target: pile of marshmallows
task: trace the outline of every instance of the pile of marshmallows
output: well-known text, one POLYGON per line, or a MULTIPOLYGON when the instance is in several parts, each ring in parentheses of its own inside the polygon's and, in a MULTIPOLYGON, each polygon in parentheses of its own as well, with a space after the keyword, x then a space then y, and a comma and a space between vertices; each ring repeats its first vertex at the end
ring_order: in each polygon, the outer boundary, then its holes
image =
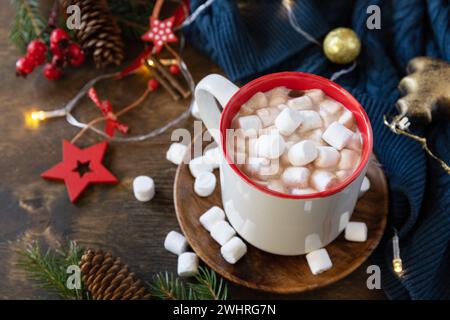
POLYGON ((258 92, 244 104, 232 122, 231 128, 237 132, 231 149, 229 142, 227 150, 234 150, 234 162, 253 180, 273 190, 284 193, 297 194, 308 194, 327 190, 332 188, 351 175, 359 164, 362 145, 361 136, 357 128, 353 113, 347 109, 340 103, 325 95, 323 91, 317 89, 305 91, 292 91, 284 87, 278 87, 265 93, 258 92), (296 96, 292 97, 293 92, 296 96))

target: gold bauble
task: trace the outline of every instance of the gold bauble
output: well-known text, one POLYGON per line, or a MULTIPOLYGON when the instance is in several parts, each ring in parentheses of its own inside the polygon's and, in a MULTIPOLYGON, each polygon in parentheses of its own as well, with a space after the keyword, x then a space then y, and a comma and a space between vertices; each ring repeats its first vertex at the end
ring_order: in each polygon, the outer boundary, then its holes
POLYGON ((325 38, 323 44, 324 53, 329 60, 337 64, 347 64, 353 62, 358 56, 360 52, 361 48, 361 43, 357 35, 352 29, 346 28, 340 27, 342 28, 337 28, 329 32, 325 38))

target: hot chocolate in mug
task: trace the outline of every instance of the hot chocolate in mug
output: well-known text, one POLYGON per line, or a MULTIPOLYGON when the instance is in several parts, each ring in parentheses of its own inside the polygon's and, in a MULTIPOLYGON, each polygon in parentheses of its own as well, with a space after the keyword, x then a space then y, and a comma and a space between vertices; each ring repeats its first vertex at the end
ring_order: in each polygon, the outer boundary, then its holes
POLYGON ((252 81, 240 88, 222 76, 215 74, 208 75, 197 84, 195 92, 195 97, 201 117, 211 134, 219 145, 223 159, 220 166, 220 177, 223 207, 229 221, 239 235, 253 246, 270 253, 282 255, 295 255, 304 254, 322 248, 331 242, 345 229, 357 202, 359 191, 369 163, 373 144, 372 129, 367 115, 362 107, 352 95, 332 81, 315 75, 297 72, 282 72, 267 75, 252 81), (320 89, 328 96, 342 104, 353 113, 362 138, 362 149, 360 163, 351 176, 330 190, 303 195, 281 194, 256 183, 238 169, 231 159, 226 147, 227 132, 234 117, 239 111, 242 105, 258 92, 265 92, 281 86, 294 90, 320 89))

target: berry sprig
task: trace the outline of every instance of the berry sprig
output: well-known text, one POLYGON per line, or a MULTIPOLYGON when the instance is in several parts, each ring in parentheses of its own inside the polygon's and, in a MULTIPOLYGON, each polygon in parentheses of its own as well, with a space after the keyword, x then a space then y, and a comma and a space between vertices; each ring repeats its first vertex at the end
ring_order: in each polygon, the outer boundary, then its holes
MULTIPOLYGON (((64 69, 70 66, 79 66, 84 63, 85 59, 84 53, 80 46, 72 41, 66 31, 57 27, 50 33, 50 51, 53 55, 50 62, 46 63, 43 69, 44 76, 50 80, 56 80, 62 78, 64 69)), ((26 55, 20 58, 16 63, 16 75, 24 77, 33 72, 36 67, 44 63, 47 59, 47 53, 48 49, 46 44, 41 39, 35 39, 28 45, 26 55)))

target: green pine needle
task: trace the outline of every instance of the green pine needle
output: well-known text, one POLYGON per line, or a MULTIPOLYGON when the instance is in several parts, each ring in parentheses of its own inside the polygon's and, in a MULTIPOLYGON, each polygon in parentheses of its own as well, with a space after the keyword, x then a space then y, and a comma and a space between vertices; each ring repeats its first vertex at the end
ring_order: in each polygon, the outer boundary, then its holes
POLYGON ((32 243, 21 253, 22 258, 17 265, 27 272, 30 279, 36 282, 39 287, 54 295, 64 299, 73 299, 78 300, 83 299, 87 299, 88 295, 84 288, 79 289, 69 289, 66 284, 68 276, 66 270, 69 265, 79 265, 83 250, 75 245, 77 243, 70 241, 68 248, 55 251, 49 249, 44 253, 41 252, 38 243, 32 243))
POLYGON ((180 280, 172 274, 167 272, 162 272, 155 275, 152 282, 150 286, 150 292, 153 298, 164 300, 192 300, 194 299, 192 290, 188 289, 180 280))
POLYGON ((191 283, 190 286, 194 293, 195 293, 196 299, 203 300, 226 300, 228 297, 228 290, 227 285, 223 278, 217 276, 217 275, 212 269, 200 267, 199 272, 195 277, 196 283, 191 283))
POLYGON ((11 3, 15 10, 15 15, 11 26, 9 38, 11 42, 15 44, 19 48, 24 51, 29 42, 41 36, 46 26, 46 25, 40 13, 39 0, 11 0, 11 3))

